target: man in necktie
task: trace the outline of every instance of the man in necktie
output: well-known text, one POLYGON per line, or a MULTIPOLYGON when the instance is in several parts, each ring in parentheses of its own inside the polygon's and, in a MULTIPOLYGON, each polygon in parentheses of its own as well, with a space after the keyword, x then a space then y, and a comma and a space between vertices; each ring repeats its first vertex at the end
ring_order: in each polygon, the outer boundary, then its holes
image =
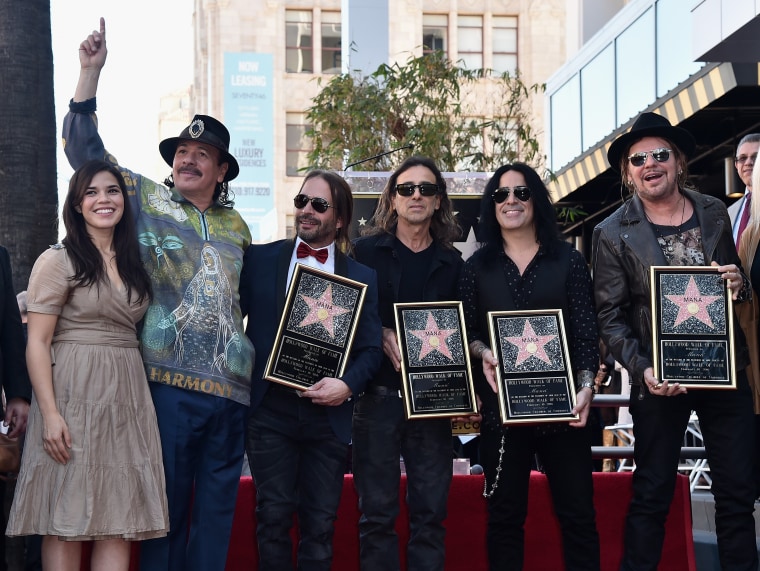
MULTIPOLYGON (((758 329, 760 321, 760 309, 757 300, 760 295, 760 267, 758 243, 760 242, 760 229, 753 224, 747 224, 751 221, 752 190, 758 183, 758 174, 753 175, 758 151, 760 147, 760 133, 752 133, 743 137, 737 147, 735 162, 737 171, 746 188, 744 197, 729 208, 729 213, 732 217, 734 238, 743 267, 752 284, 755 301, 751 304, 743 304, 736 306, 737 317, 747 339, 751 364, 748 370, 749 381, 753 391, 755 420, 754 425, 756 441, 760 442, 760 387, 760 339, 758 335, 758 329)), ((755 447, 756 497, 760 497, 760 448, 755 447)))
POLYGON ((760 145, 760 133, 751 133, 744 136, 738 144, 734 161, 735 167, 740 178, 745 186, 744 196, 729 207, 728 212, 731 220, 734 240, 738 249, 741 235, 744 231, 749 220, 752 188, 752 173, 760 145))
POLYGON ((284 571, 293 569, 293 548, 290 537, 294 514, 298 514, 299 536, 297 567, 304 571, 328 571, 331 565, 333 529, 347 465, 354 397, 361 393, 380 365, 382 355, 376 272, 346 256, 352 246, 347 235, 354 207, 350 187, 340 176, 332 172, 315 170, 308 173, 299 192, 294 198, 296 238, 262 245, 252 245, 245 254, 240 288, 242 313, 248 316, 246 333, 256 347, 258 358, 254 365, 246 448, 257 491, 257 534, 260 570, 284 571), (308 390, 298 391, 264 379, 263 375, 268 356, 272 352, 288 289, 296 264, 301 264, 346 277, 369 285, 345 373, 341 378, 322 378, 308 390))

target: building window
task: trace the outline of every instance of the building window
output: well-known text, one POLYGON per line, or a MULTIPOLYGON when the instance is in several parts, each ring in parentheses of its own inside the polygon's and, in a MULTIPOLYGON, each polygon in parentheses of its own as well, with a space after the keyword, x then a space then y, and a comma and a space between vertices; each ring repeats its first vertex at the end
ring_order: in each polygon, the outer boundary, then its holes
POLYGON ((303 176, 303 169, 309 167, 308 154, 311 150, 311 139, 305 134, 311 127, 305 123, 306 119, 304 113, 292 113, 288 112, 286 115, 286 172, 287 176, 303 176))
POLYGON ((436 51, 441 51, 446 55, 448 48, 447 42, 448 32, 448 17, 444 15, 423 14, 423 38, 422 42, 423 48, 423 54, 430 53, 436 51))
POLYGON ((466 68, 471 69, 479 69, 483 67, 483 21, 482 16, 459 16, 457 20, 458 32, 458 57, 466 68))
POLYGON ((286 71, 292 73, 313 73, 313 51, 312 40, 313 36, 312 25, 312 12, 303 10, 286 10, 286 71))
POLYGON ((322 50, 322 72, 336 74, 341 72, 341 17, 340 12, 330 12, 326 11, 321 13, 322 50))
POLYGON ((502 73, 506 72, 513 73, 517 70, 517 17, 511 16, 493 16, 492 21, 492 68, 497 72, 502 73))

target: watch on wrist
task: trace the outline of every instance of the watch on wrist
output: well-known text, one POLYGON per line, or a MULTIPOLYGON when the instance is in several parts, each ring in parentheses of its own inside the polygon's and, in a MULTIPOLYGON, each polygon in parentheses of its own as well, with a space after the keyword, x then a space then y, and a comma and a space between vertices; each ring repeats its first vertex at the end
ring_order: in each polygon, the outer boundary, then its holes
POLYGON ((596 394, 596 386, 594 382, 595 381, 583 380, 580 384, 578 388, 580 390, 587 388, 591 389, 592 394, 596 394))
POLYGON ((577 387, 579 391, 584 388, 591 388, 592 394, 596 394, 596 389, 595 376, 593 372, 589 370, 579 370, 576 374, 576 378, 578 379, 578 383, 577 387))

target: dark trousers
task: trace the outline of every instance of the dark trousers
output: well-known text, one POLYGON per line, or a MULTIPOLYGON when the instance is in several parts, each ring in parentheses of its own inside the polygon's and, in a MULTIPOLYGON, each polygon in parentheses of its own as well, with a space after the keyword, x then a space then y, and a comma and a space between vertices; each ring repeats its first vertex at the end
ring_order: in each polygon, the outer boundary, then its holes
POLYGON ((340 500, 348 454, 348 444, 338 440, 330 425, 325 407, 313 404, 309 399, 298 397, 295 392, 273 385, 268 391, 263 401, 251 414, 248 424, 246 447, 249 461, 257 492, 257 538, 260 561, 259 569, 270 571, 291 571, 294 567, 292 560, 293 548, 290 535, 294 514, 297 514, 300 537, 297 554, 299 571, 329 571, 332 562, 334 525, 340 500))
POLYGON ((398 570, 400 566, 398 538, 394 530, 399 508, 400 456, 403 456, 407 478, 407 503, 409 515, 410 535, 407 551, 408 571, 443 570, 445 561, 445 529, 442 522, 446 518, 448 493, 452 477, 452 461, 453 455, 451 425, 449 419, 406 420, 401 399, 396 394, 386 395, 364 394, 356 404, 353 421, 353 460, 354 482, 358 494, 361 514, 359 523, 361 571, 398 570))
POLYGON ((243 460, 245 419, 247 407, 231 400, 154 383, 149 383, 156 411, 162 446, 170 524, 170 533, 165 537, 141 542, 140 571, 224 571, 243 460))
POLYGON ((755 495, 756 499, 760 498, 760 415, 755 414, 754 418, 755 434, 755 465, 754 463, 755 471, 755 495))
POLYGON ((524 561, 524 524, 527 514, 529 480, 534 454, 538 455, 548 480, 554 507, 561 529, 565 567, 569 571, 597 571, 600 566, 599 540, 596 525, 593 498, 592 463, 588 430, 565 427, 525 426, 511 426, 506 431, 496 422, 483 422, 481 426, 481 456, 486 474, 487 488, 490 493, 496 477, 502 434, 504 434, 504 450, 498 486, 488 501, 487 545, 490 570, 495 571, 522 570, 524 561))
POLYGON ((697 411, 704 440, 712 478, 712 491, 715 498, 715 518, 720 561, 723 571, 756 570, 758 565, 753 514, 755 494, 754 465, 755 452, 754 421, 751 398, 745 373, 740 372, 738 390, 690 390, 689 394, 673 397, 654 396, 639 385, 632 387, 630 410, 634 421, 634 456, 636 467, 633 476, 633 495, 626 522, 624 558, 620 569, 627 571, 656 570, 661 557, 666 518, 674 492, 680 449, 691 411, 697 411))

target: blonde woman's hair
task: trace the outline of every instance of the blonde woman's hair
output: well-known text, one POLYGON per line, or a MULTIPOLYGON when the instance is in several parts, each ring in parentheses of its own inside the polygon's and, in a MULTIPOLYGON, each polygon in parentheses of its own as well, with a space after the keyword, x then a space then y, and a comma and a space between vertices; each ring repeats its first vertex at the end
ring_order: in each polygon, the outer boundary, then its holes
MULTIPOLYGON (((753 192, 754 196, 750 203, 750 216, 739 245, 739 254, 745 274, 749 275, 751 266, 760 240, 760 193, 753 192)), ((751 180, 753 189, 760 189, 760 169, 756 160, 753 170, 751 180)))

